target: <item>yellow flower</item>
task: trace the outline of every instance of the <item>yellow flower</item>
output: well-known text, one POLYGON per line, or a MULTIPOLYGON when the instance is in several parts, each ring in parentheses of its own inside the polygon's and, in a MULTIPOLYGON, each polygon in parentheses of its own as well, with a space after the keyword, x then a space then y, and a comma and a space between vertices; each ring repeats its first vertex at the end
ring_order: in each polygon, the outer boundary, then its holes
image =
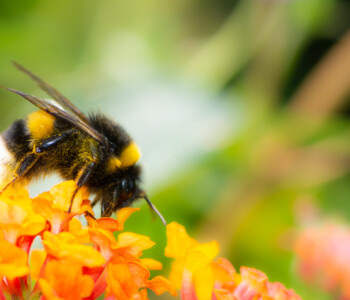
POLYGON ((219 244, 215 241, 208 243, 201 244, 189 237, 184 227, 174 222, 167 226, 167 233, 168 243, 165 249, 165 255, 176 259, 175 263, 173 266, 170 278, 179 290, 181 283, 182 287, 182 293, 192 293, 193 288, 199 300, 207 300, 211 299, 215 281, 212 270, 211 264, 212 260, 216 257, 219 251, 219 244))
POLYGON ((291 290, 287 290, 282 284, 268 282, 267 276, 261 271, 245 267, 241 267, 241 275, 237 274, 230 262, 224 258, 220 258, 214 261, 219 251, 219 247, 216 241, 201 244, 189 237, 184 227, 174 222, 167 226, 167 231, 168 243, 165 250, 165 255, 175 259, 172 268, 170 279, 176 287, 181 288, 181 298, 184 300, 246 300, 261 299, 270 300, 274 299, 279 300, 300 300, 302 299, 291 290))

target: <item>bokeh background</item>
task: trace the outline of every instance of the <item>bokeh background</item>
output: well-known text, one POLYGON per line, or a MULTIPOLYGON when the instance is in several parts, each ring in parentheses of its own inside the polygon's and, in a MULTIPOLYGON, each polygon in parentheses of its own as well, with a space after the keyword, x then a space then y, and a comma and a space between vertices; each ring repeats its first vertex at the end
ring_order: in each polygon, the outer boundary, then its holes
MULTIPOLYGON (((191 235, 202 242, 216 239, 221 244, 221 256, 229 258, 237 269, 242 265, 258 268, 266 273, 271 281, 279 281, 294 289, 305 299, 335 299, 335 293, 322 291, 319 287, 304 282, 297 271, 293 242, 297 232, 309 223, 330 218, 346 224, 350 219, 350 16, 350 0, 193 0, 67 1, 24 0, 20 1, 0 1, 0 84, 46 98, 32 81, 12 67, 11 60, 19 62, 51 83, 85 112, 100 110, 121 123, 135 139, 143 151, 144 185, 153 201, 168 221, 176 221, 186 226, 191 235)), ((158 244, 146 254, 164 262, 166 275, 169 271, 169 260, 164 257, 165 229, 158 219, 153 222, 147 206, 140 202, 141 210, 128 220, 127 229, 150 236, 158 244)), ((0 129, 4 130, 13 121, 33 111, 34 107, 17 96, 1 89, 0 94, 0 129)), ((30 193, 35 194, 48 189, 58 179, 53 177, 32 185, 30 193)))

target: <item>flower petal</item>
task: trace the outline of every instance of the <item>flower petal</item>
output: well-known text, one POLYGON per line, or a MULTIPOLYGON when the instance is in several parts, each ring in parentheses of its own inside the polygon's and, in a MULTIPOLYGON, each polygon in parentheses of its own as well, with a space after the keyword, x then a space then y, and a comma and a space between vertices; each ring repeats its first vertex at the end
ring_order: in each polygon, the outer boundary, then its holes
POLYGON ((39 279, 39 275, 45 261, 46 257, 47 256, 45 251, 43 250, 34 250, 31 252, 30 259, 30 270, 31 278, 35 280, 39 279))
POLYGON ((169 292, 172 296, 176 296, 177 294, 176 288, 172 285, 170 281, 162 276, 157 276, 147 282, 147 287, 153 290, 156 294, 156 295, 160 295, 164 293, 165 292, 169 292))
POLYGON ((241 272, 242 280, 235 290, 233 294, 240 299, 253 299, 254 297, 258 297, 263 294, 268 295, 267 282, 267 276, 262 272, 258 270, 251 268, 245 267, 241 267, 241 272))
POLYGON ((132 278, 132 274, 129 269, 125 264, 108 264, 108 275, 107 279, 108 285, 106 292, 106 295, 109 296, 113 295, 119 300, 127 300, 132 299, 139 294, 139 290, 136 284, 132 278))
POLYGON ((210 300, 212 296, 212 293, 214 285, 215 278, 214 277, 210 267, 206 265, 206 267, 200 269, 196 271, 193 275, 193 281, 196 295, 198 299, 199 300, 210 300))
POLYGON ((72 181, 66 181, 52 187, 50 191, 41 194, 32 200, 34 211, 44 217, 51 225, 51 230, 53 233, 57 233, 61 232, 64 226, 67 226, 66 222, 67 222, 77 214, 82 214, 86 210, 90 211, 91 209, 89 200, 85 201, 88 197, 87 189, 83 188, 78 188, 75 182, 71 180, 72 181), (76 191, 72 207, 70 214, 68 212, 72 198, 72 197, 76 191), (90 209, 85 207, 87 204, 90 209))
POLYGON ((84 228, 79 220, 75 218, 73 218, 69 221, 68 226, 68 231, 72 234, 74 235, 78 242, 84 244, 91 243, 89 232, 88 228, 84 228))
POLYGON ((55 300, 59 299, 63 299, 72 300, 85 298, 90 296, 94 286, 93 280, 88 276, 82 274, 81 266, 76 264, 68 263, 64 263, 52 260, 47 263, 44 279, 39 279, 39 284, 46 299, 55 300))
POLYGON ((128 253, 136 256, 140 256, 142 255, 142 251, 150 248, 156 244, 152 241, 151 241, 149 237, 141 235, 134 233, 126 232, 124 232, 118 235, 118 248, 125 248, 125 249, 128 253))
POLYGON ((5 239, 14 244, 20 236, 27 235, 35 235, 42 231, 45 227, 46 222, 44 218, 34 213, 31 207, 26 203, 22 206, 17 204, 13 202, 4 202, 0 201, 0 229, 5 239))
POLYGON ((117 247, 117 242, 114 237, 112 233, 109 231, 98 228, 90 228, 89 231, 90 238, 101 254, 105 259, 107 262, 113 255, 114 251, 117 247))
POLYGON ((215 295, 217 300, 238 300, 233 294, 228 291, 224 289, 214 289, 214 293, 215 295))
POLYGON ((241 281, 241 278, 239 274, 237 274, 234 268, 230 262, 227 259, 223 258, 218 258, 217 261, 211 263, 211 267, 215 281, 215 288, 219 289, 224 289, 228 291, 233 292, 234 290, 241 281))
POLYGON ((39 197, 44 198, 51 200, 54 208, 57 208, 63 211, 68 211, 71 203, 72 196, 75 192, 78 189, 78 190, 74 197, 74 200, 71 211, 73 213, 80 213, 80 208, 83 200, 88 199, 89 195, 85 187, 79 188, 73 180, 69 180, 71 181, 66 181, 58 184, 52 187, 50 191, 40 194, 39 197))
POLYGON ((167 225, 167 245, 165 249, 165 256, 170 257, 177 259, 185 259, 187 250, 192 247, 199 245, 194 239, 190 238, 183 226, 175 222, 173 222, 167 225))
POLYGON ((29 269, 27 264, 28 256, 26 252, 3 239, 0 243, 0 275, 6 277, 11 280, 20 277, 27 275, 29 273, 29 269))
POLYGON ((149 258, 141 258, 140 260, 143 265, 147 268, 151 270, 161 270, 163 267, 162 263, 153 259, 149 258))
POLYGON ((44 246, 47 253, 56 258, 63 261, 70 261, 78 263, 85 266, 91 267, 95 267, 102 266, 105 262, 105 260, 101 254, 90 245, 86 245, 80 244, 78 240, 71 233, 65 232, 60 233, 56 235, 49 232, 44 232, 42 242, 44 246))
POLYGON ((124 224, 127 219, 135 212, 140 210, 140 208, 125 207, 125 208, 120 209, 116 214, 117 219, 121 226, 120 231, 124 229, 124 224))
POLYGON ((198 245, 194 247, 195 250, 204 254, 205 254, 209 261, 211 261, 218 255, 219 251, 219 245, 217 241, 211 241, 213 242, 203 243, 198 245))

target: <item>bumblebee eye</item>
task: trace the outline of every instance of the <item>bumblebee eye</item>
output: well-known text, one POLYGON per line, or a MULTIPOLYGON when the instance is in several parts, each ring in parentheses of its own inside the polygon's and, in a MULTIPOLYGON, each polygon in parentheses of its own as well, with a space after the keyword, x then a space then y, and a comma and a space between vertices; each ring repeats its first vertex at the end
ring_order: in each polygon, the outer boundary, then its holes
POLYGON ((135 185, 133 180, 130 179, 128 183, 129 183, 129 189, 130 191, 134 190, 135 185))
POLYGON ((127 191, 128 187, 127 178, 126 180, 125 178, 121 180, 121 186, 122 190, 127 191))
POLYGON ((126 192, 128 193, 132 191, 134 188, 134 182, 129 178, 125 178, 121 180, 121 189, 126 192))

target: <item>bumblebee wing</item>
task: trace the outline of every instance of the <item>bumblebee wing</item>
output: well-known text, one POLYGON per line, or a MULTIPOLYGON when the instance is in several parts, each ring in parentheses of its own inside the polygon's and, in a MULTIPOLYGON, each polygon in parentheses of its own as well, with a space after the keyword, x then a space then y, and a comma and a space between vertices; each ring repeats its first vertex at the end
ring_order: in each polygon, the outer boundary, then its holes
POLYGON ((16 68, 27 75, 38 84, 39 87, 55 100, 64 108, 70 111, 74 114, 81 120, 85 123, 89 125, 89 121, 87 117, 72 103, 64 96, 58 91, 38 76, 34 74, 33 73, 16 62, 13 62, 16 68))
POLYGON ((85 134, 88 135, 104 146, 109 146, 104 136, 76 116, 67 112, 52 104, 44 100, 34 96, 18 91, 14 89, 4 87, 7 89, 21 96, 42 110, 53 116, 63 120, 67 122, 76 127, 85 134))

